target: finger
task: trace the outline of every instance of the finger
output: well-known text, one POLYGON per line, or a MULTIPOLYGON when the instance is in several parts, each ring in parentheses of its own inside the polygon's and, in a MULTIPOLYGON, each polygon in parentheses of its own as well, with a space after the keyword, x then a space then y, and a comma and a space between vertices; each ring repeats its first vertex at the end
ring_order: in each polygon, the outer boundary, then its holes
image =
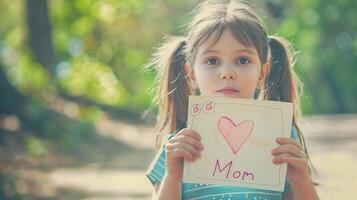
POLYGON ((293 155, 286 153, 285 153, 278 156, 273 159, 273 163, 276 164, 286 163, 295 167, 306 167, 307 165, 307 160, 303 158, 294 157, 293 155))
POLYGON ((177 149, 167 151, 166 154, 167 158, 171 157, 174 158, 182 158, 192 161, 194 161, 196 158, 192 153, 184 149, 180 148, 175 148, 177 149))
POLYGON ((196 140, 201 140, 201 138, 200 134, 193 130, 188 128, 185 128, 183 129, 176 134, 176 136, 183 135, 191 136, 192 137, 198 139, 196 140))
POLYGON ((283 144, 273 149, 271 152, 273 155, 278 156, 280 154, 285 153, 289 153, 296 157, 302 158, 306 158, 306 155, 304 151, 300 149, 296 146, 291 144, 283 144))
POLYGON ((176 142, 178 143, 174 143, 168 146, 168 150, 173 151, 175 151, 177 149, 184 149, 189 152, 196 157, 199 157, 200 155, 200 151, 193 146, 187 143, 181 142, 176 142))
POLYGON ((290 144, 294 145, 298 148, 302 150, 303 150, 302 146, 297 142, 293 139, 289 138, 286 138, 280 137, 276 139, 276 141, 277 143, 282 145, 283 144, 290 144))
POLYGON ((288 157, 283 157, 279 159, 281 159, 281 163, 287 163, 288 165, 293 167, 297 169, 303 169, 308 171, 308 162, 307 160, 302 158, 292 157, 286 156, 288 157))
POLYGON ((182 142, 187 143, 195 147, 196 149, 201 150, 203 149, 203 146, 200 141, 195 138, 194 138, 190 136, 183 135, 179 135, 179 136, 173 138, 169 141, 172 143, 182 142))
POLYGON ((308 163, 306 159, 299 158, 293 157, 285 157, 284 159, 287 164, 288 162, 288 164, 293 166, 297 168, 308 168, 308 163))
POLYGON ((190 160, 194 160, 195 158, 195 156, 189 151, 183 148, 181 148, 177 147, 177 144, 168 143, 165 147, 166 158, 174 158, 172 159, 180 158, 184 158, 190 160))
POLYGON ((273 161, 274 164, 280 164, 285 162, 285 158, 293 156, 291 154, 287 153, 283 153, 279 155, 274 157, 272 161, 273 161))

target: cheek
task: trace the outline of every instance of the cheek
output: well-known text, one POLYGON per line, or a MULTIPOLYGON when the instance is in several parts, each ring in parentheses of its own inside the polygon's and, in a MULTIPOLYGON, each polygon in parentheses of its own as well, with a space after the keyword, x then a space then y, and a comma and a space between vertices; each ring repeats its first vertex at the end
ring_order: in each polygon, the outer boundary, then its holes
POLYGON ((254 68, 243 68, 239 70, 238 75, 239 73, 239 78, 243 81, 247 83, 249 83, 249 85, 254 84, 252 85, 257 84, 259 77, 259 71, 254 68))
POLYGON ((197 74, 196 72, 196 77, 198 82, 206 82, 208 80, 213 79, 215 75, 213 71, 211 70, 207 70, 200 68, 196 70, 197 74))
POLYGON ((251 98, 254 94, 258 84, 259 72, 258 74, 256 70, 241 70, 243 71, 239 74, 238 81, 238 85, 244 86, 240 88, 243 96, 243 98, 251 98))
POLYGON ((201 94, 206 95, 210 95, 212 92, 217 86, 217 74, 213 71, 206 70, 202 70, 196 73, 196 79, 198 86, 199 91, 200 89, 201 94))
POLYGON ((200 90, 205 91, 210 89, 213 85, 212 85, 214 82, 214 78, 211 74, 207 73, 201 73, 200 76, 197 76, 197 82, 200 89, 200 90))

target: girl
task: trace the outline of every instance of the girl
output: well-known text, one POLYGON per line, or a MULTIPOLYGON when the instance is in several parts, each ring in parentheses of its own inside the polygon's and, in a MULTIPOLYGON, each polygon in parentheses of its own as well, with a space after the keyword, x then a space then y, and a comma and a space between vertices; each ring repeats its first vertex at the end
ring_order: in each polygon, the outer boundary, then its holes
POLYGON ((296 200, 319 199, 310 176, 307 152, 304 144, 304 140, 296 121, 299 104, 297 85, 297 79, 292 68, 292 51, 287 41, 277 36, 268 36, 259 19, 249 4, 241 1, 225 0, 209 0, 200 4, 196 9, 196 14, 190 26, 186 37, 172 37, 158 50, 149 66, 156 66, 159 72, 157 78, 159 84, 156 102, 159 106, 159 111, 157 127, 158 132, 157 145, 161 147, 162 137, 161 132, 172 133, 152 163, 147 172, 147 176, 154 186, 154 199, 265 199, 292 199, 296 200), (290 102, 294 104, 293 128, 291 134, 292 139, 288 138, 277 138, 276 142, 280 145, 271 151, 274 158, 272 162, 278 165, 282 163, 288 163, 286 187, 284 193, 273 191, 229 186, 182 183, 183 167, 183 159, 194 161, 200 157, 200 153, 204 148, 200 142, 200 134, 186 127, 188 98, 190 94, 195 94, 236 98, 254 98, 290 102))

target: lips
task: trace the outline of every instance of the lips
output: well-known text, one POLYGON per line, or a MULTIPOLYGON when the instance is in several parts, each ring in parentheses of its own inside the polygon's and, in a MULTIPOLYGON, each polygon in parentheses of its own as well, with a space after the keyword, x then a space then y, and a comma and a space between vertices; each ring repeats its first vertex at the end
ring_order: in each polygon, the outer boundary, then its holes
POLYGON ((224 87, 224 88, 217 90, 216 91, 216 92, 224 94, 230 94, 239 92, 240 91, 231 87, 224 87))

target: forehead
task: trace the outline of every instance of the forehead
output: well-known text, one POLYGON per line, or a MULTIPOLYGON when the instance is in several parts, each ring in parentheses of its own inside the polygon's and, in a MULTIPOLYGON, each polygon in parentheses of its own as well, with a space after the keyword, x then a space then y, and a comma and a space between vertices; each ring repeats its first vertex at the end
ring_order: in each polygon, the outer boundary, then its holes
POLYGON ((257 50, 252 46, 243 43, 239 36, 234 35, 232 31, 228 28, 225 28, 222 32, 216 31, 212 34, 198 46, 198 49, 197 54, 200 55, 213 51, 226 52, 239 51, 244 50, 254 54, 257 54, 257 50))

